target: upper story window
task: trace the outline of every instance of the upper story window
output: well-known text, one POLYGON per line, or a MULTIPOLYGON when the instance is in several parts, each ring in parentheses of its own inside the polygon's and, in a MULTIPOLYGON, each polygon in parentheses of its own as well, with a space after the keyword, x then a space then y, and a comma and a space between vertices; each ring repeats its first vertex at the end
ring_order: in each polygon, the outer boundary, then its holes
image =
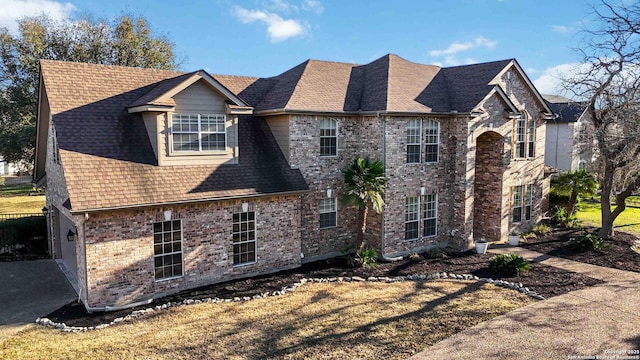
POLYGON ((432 120, 424 120, 424 126, 426 134, 425 143, 425 162, 437 162, 439 153, 439 142, 440 126, 439 122, 432 120))
POLYGON ((516 158, 520 158, 535 157, 535 120, 531 118, 524 112, 520 117, 515 120, 514 135, 514 149, 516 158))
POLYGON ((337 122, 336 120, 324 118, 320 122, 320 156, 337 156, 337 122))
POLYGON ((423 161, 429 163, 437 162, 439 157, 439 147, 440 125, 437 121, 429 119, 424 120, 414 119, 407 122, 407 163, 419 163, 423 161), (423 138, 424 140, 424 155, 423 157, 422 148, 423 138))
POLYGON ((409 120, 407 127, 407 163, 421 163, 421 121, 415 119, 413 120, 409 120))
POLYGON ((175 152, 198 152, 221 151, 226 150, 226 131, 225 127, 226 119, 226 115, 222 114, 184 114, 174 113, 172 116, 172 150, 175 152))

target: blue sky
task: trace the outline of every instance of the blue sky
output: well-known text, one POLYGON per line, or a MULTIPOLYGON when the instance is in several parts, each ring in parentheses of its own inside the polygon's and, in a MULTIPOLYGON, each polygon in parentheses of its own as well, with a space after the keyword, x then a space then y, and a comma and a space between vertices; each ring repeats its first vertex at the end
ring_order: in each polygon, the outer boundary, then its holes
POLYGON ((364 64, 389 53, 394 53, 410 61, 447 66, 512 58, 516 58, 542 93, 556 92, 554 74, 580 59, 571 48, 578 45, 579 31, 588 18, 590 5, 584 0, 447 0, 431 1, 265 0, 232 1, 228 0, 168 1, 138 0, 134 2, 117 0, 101 1, 77 0, 64 1, 44 0, 0 0, 0 26, 14 27, 16 18, 45 11, 59 18, 72 19, 85 14, 112 19, 123 12, 146 16, 155 32, 167 34, 176 44, 176 51, 184 70, 204 69, 211 73, 262 76, 276 75, 310 58, 364 64))

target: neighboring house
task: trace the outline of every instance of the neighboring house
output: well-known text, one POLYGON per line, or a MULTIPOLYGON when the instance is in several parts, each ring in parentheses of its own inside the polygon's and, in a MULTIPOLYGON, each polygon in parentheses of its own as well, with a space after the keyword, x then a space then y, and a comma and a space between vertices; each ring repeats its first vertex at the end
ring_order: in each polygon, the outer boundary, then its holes
POLYGON ((543 95, 549 107, 555 114, 554 118, 547 119, 546 128, 545 159, 545 164, 562 171, 573 171, 581 169, 592 169, 593 160, 593 137, 589 133, 592 128, 585 103, 573 101, 564 97, 556 95, 543 95))
POLYGON ((344 188, 342 170, 357 156, 382 160, 389 180, 386 188, 384 213, 370 216, 367 238, 385 258, 446 246, 463 251, 481 238, 491 241, 505 239, 511 230, 529 230, 542 216, 548 181, 544 173, 545 120, 553 114, 515 59, 447 68, 410 62, 392 54, 364 65, 309 60, 273 78, 210 75, 202 70, 188 73, 41 60, 40 94, 34 182, 46 185, 53 256, 61 260, 77 280, 80 299, 90 309, 127 305, 197 286, 297 267, 304 262, 336 256, 353 245, 357 229, 355 209, 343 206, 339 201, 344 188))
POLYGON ((0 158, 0 176, 13 176, 19 173, 19 168, 16 164, 7 162, 0 158))

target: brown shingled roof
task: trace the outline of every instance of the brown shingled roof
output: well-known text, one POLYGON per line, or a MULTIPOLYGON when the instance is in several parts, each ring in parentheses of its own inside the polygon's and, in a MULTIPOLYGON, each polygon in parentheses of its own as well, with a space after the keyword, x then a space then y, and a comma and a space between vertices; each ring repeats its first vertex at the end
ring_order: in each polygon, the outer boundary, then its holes
POLYGON ((158 166, 143 121, 139 114, 129 114, 125 108, 166 80, 181 77, 181 73, 155 70, 53 61, 42 61, 41 69, 55 125, 62 164, 70 198, 71 209, 75 211, 196 200, 262 195, 276 193, 307 191, 308 187, 299 170, 290 169, 265 121, 254 117, 241 117, 239 123, 239 164, 216 166, 158 166))

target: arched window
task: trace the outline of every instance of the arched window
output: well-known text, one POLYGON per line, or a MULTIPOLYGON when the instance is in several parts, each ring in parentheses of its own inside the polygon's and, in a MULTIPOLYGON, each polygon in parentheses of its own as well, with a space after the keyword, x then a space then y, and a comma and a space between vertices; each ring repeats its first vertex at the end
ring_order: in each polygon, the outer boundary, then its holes
POLYGON ((323 118, 320 122, 320 156, 337 156, 337 121, 333 119, 323 118))

